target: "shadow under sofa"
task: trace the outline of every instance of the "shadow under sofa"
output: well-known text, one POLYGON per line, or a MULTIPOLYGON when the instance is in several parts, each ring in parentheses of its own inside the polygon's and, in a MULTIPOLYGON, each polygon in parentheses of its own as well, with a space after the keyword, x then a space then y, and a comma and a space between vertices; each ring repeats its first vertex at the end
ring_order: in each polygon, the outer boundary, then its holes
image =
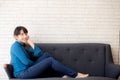
MULTIPOLYGON (((120 74, 120 68, 119 66, 114 64, 112 55, 111 46, 109 44, 99 43, 34 43, 37 45, 41 48, 43 52, 46 52, 50 53, 53 57, 66 66, 78 72, 87 73, 88 73, 90 77, 82 79, 80 79, 80 80, 117 80, 120 74)), ((59 76, 60 75, 56 72, 50 69, 49 69, 44 73, 42 74, 40 78, 35 78, 38 80, 64 80, 64 79, 59 76)), ((16 79, 13 75, 13 69, 11 64, 4 64, 4 68, 10 80, 16 79)), ((79 79, 69 78, 70 79, 69 80, 79 80, 79 79)), ((68 79, 65 79, 66 80, 68 80, 68 79)))

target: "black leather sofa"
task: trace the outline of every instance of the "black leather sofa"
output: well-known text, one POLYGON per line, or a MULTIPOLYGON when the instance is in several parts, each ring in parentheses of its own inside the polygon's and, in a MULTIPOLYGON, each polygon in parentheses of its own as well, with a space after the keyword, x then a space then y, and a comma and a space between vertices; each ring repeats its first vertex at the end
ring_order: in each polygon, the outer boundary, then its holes
MULTIPOLYGON (((77 79, 73 78, 65 79, 66 80, 117 80, 120 74, 120 68, 119 66, 114 64, 112 56, 111 47, 109 44, 97 43, 36 43, 44 52, 48 52, 49 53, 56 59, 66 66, 76 71, 84 73, 88 73, 90 76, 90 77, 82 79, 77 79)), ((44 73, 43 73, 39 79, 37 78, 35 79, 42 80, 64 80, 64 79, 60 77, 58 73, 50 69, 49 69, 44 73)), ((11 79, 17 79, 13 77, 13 69, 11 64, 4 64, 4 68, 10 80, 11 79)))

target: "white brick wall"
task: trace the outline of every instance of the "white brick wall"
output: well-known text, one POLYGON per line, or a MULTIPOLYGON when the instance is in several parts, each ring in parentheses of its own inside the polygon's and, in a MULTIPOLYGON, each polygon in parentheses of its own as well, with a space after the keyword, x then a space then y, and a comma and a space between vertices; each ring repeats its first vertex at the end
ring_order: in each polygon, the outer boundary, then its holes
POLYGON ((79 43, 88 42, 92 43, 94 42, 111 44, 113 54, 114 62, 118 64, 118 32, 120 29, 120 1, 118 0, 0 0, 0 51, 0 78, 1 80, 6 79, 4 80, 8 79, 3 69, 3 64, 5 63, 9 63, 10 59, 9 50, 12 43, 14 42, 13 33, 14 28, 19 25, 22 25, 27 27, 29 31, 29 33, 33 42, 50 43, 79 43))

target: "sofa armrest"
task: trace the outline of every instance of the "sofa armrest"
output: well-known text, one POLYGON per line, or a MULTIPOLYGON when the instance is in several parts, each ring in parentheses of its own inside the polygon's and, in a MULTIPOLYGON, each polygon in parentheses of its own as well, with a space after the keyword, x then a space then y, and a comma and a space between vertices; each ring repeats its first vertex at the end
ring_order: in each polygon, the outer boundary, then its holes
POLYGON ((105 68, 105 77, 109 77, 118 79, 118 78, 120 74, 120 66, 112 63, 111 64, 107 64, 105 68))
POLYGON ((9 78, 9 79, 14 78, 13 73, 13 68, 11 64, 3 64, 3 67, 5 71, 9 78))

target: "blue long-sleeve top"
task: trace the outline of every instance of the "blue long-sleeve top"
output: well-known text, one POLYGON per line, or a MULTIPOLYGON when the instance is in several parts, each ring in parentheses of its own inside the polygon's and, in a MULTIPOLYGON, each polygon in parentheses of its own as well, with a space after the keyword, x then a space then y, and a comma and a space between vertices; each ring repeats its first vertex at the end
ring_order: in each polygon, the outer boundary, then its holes
MULTIPOLYGON (((11 63, 13 67, 14 71, 13 73, 15 77, 21 72, 34 64, 35 63, 31 60, 30 59, 30 58, 28 54, 23 46, 23 44, 19 43, 21 42, 15 41, 11 47, 10 51, 11 57, 11 63)), ((40 57, 43 53, 40 48, 36 45, 34 45, 34 49, 31 47, 30 46, 29 51, 33 53, 32 55, 36 57, 40 57)))

